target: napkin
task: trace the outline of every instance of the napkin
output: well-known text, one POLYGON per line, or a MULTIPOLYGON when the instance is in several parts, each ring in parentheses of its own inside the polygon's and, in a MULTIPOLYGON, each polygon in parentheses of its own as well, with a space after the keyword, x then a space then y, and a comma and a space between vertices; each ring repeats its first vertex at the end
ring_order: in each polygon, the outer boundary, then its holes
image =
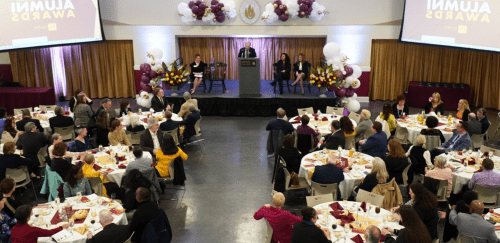
POLYGON ((125 161, 126 159, 124 156, 122 157, 118 157, 118 160, 121 161, 125 161))
POLYGON ((89 202, 90 200, 86 197, 85 196, 81 198, 81 202, 86 203, 84 202, 89 202))
POLYGON ((322 120, 323 121, 328 121, 328 118, 327 117, 323 117, 322 120))
POLYGON ((145 123, 147 123, 147 118, 144 118, 143 121, 145 123))
POLYGON ((474 172, 475 173, 484 171, 483 170, 481 167, 480 169, 474 172))
POLYGON ((92 154, 96 154, 98 152, 95 150, 91 150, 92 154))
POLYGON ((94 170, 96 170, 97 171, 101 169, 103 167, 98 166, 100 165, 94 164, 94 167, 93 165, 94 170))
POLYGON ((496 226, 495 227, 495 231, 500 231, 500 225, 496 226))
POLYGON ((343 210, 343 207, 337 202, 335 202, 329 205, 332 209, 332 210, 336 211, 341 210, 343 210))
POLYGON ((116 215, 118 215, 122 214, 125 210, 126 209, 116 209, 114 208, 110 210, 110 212, 116 215))
POLYGON ((105 152, 108 154, 109 156, 111 153, 109 150, 105 152))
POLYGON ((362 237, 358 234, 354 237, 350 238, 353 242, 358 243, 363 243, 363 241, 362 237))
POLYGON ((65 114, 66 115, 70 115, 70 112, 66 111, 65 114))
POLYGON ((438 122, 438 123, 437 127, 442 126, 447 124, 439 122, 438 122))
POLYGON ((159 163, 154 163, 150 165, 152 166, 150 167, 154 167, 159 163))
POLYGON ((357 228, 353 228, 352 231, 354 233, 363 233, 366 232, 362 229, 357 228))
POLYGON ((365 213, 366 211, 366 203, 363 201, 360 206, 361 210, 362 208, 365 213))
POLYGON ((125 169, 128 167, 126 165, 122 164, 121 164, 117 167, 120 169, 125 169))
POLYGON ((307 164, 303 166, 307 168, 314 167, 316 166, 314 164, 307 164))
POLYGON ((339 211, 332 211, 331 214, 336 218, 341 220, 341 224, 342 226, 346 224, 350 224, 350 223, 355 221, 355 219, 351 213, 348 213, 347 217, 343 212, 339 211))
POLYGON ((463 155, 463 153, 462 152, 458 152, 458 155, 463 155))
POLYGON ((462 159, 461 160, 462 164, 464 164, 466 160, 468 160, 468 166, 469 165, 475 165, 476 161, 475 162, 475 158, 470 158, 470 159, 469 161, 468 158, 464 158, 462 159))
POLYGON ((484 152, 482 156, 480 157, 483 158, 489 158, 489 152, 484 152))
POLYGON ((299 124, 302 122, 300 121, 292 121, 291 124, 299 124))
MULTIPOLYGON (((59 217, 59 211, 56 211, 56 212, 51 221, 52 226, 53 225, 56 225, 62 221, 59 217)), ((85 218, 81 219, 79 219, 74 222, 76 224, 80 224, 84 222, 85 220, 85 218)), ((73 214, 78 211, 78 210, 71 208, 72 214, 73 214)), ((88 211, 90 209, 83 209, 88 211)), ((69 216, 68 218, 70 218, 69 216)))
POLYGON ((105 171, 108 173, 110 173, 114 171, 114 170, 110 168, 105 171))
POLYGON ((301 121, 301 117, 300 116, 296 116, 298 117, 294 118, 294 121, 296 121, 300 122, 301 121))
POLYGON ((41 111, 40 114, 45 114, 46 112, 45 111, 41 111))

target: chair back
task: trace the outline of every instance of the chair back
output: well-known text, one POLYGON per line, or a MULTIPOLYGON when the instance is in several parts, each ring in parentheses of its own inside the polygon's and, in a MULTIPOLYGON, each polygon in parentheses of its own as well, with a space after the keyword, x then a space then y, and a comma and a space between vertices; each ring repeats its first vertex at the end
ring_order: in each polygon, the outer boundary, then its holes
POLYGON ((167 131, 163 131, 164 134, 170 134, 172 137, 174 141, 177 145, 179 144, 178 131, 179 128, 178 127, 173 130, 167 131))
POLYGON ((437 199, 439 202, 443 202, 447 201, 448 184, 448 180, 439 180, 439 185, 437 193, 437 199))
POLYGON ((311 194, 312 196, 329 194, 330 195, 332 196, 332 200, 330 201, 336 201, 337 199, 338 185, 337 183, 331 184, 322 184, 311 181, 311 194))
POLYGON ((72 126, 64 127, 54 127, 54 133, 59 133, 61 136, 63 141, 67 141, 68 140, 71 142, 75 140, 75 132, 74 125, 70 125, 72 126))
POLYGON ((456 243, 476 243, 476 241, 470 236, 463 234, 459 234, 456 240, 456 243))
POLYGON ((353 120, 358 124, 359 124, 360 119, 360 115, 354 112, 350 112, 348 117, 353 120))
POLYGON ((120 114, 120 108, 115 108, 114 110, 117 117, 121 117, 120 114))
POLYGON ((296 109, 298 110, 298 115, 301 116, 307 113, 308 114, 314 114, 314 110, 313 107, 309 107, 307 108, 300 108, 296 109))
POLYGON ((291 176, 289 172, 286 168, 283 168, 283 169, 285 176, 285 190, 289 190, 289 185, 291 177, 291 176))
POLYGON ((311 134, 297 134, 296 139, 296 148, 304 155, 315 150, 314 141, 314 136, 311 134))
POLYGON ((309 207, 313 207, 319 204, 335 201, 333 198, 334 197, 330 194, 324 194, 326 195, 310 196, 306 196, 307 206, 309 207))
POLYGON ((398 125, 397 126, 395 134, 395 138, 399 140, 401 144, 406 144, 410 143, 408 139, 409 135, 409 133, 406 127, 402 127, 398 125))
POLYGON ((102 189, 103 183, 100 177, 94 177, 92 178, 87 178, 89 182, 91 187, 95 194, 99 196, 103 196, 103 191, 102 189))
POLYGON ((37 157, 40 163, 40 164, 39 168, 40 167, 46 166, 46 159, 45 161, 47 154, 48 156, 48 151, 47 147, 49 146, 45 146, 41 148, 40 147, 39 153, 38 151, 37 157))
POLYGON ((26 185, 31 182, 30 176, 28 170, 26 166, 22 166, 14 169, 8 168, 6 168, 5 174, 6 178, 12 178, 16 184, 16 188, 25 186, 26 185))
POLYGON ((326 113, 329 114, 333 114, 342 116, 344 111, 344 108, 342 107, 335 107, 327 106, 326 109, 326 113))
POLYGON ((440 146, 441 146, 441 140, 439 135, 427 135, 425 136, 426 140, 426 149, 430 151, 431 150, 440 146))
POLYGON ((474 189, 475 193, 476 191, 478 195, 478 200, 482 201, 484 203, 486 208, 496 208, 499 204, 500 206, 500 186, 497 186, 493 187, 477 184, 475 184, 474 189), (487 204, 495 204, 493 205, 486 205, 487 204))
POLYGON ((378 116, 375 121, 377 121, 381 123, 383 127, 382 128, 382 132, 383 130, 386 134, 388 139, 390 136, 391 138, 391 134, 389 126, 386 120, 383 119, 378 116))
POLYGON ((266 230, 265 243, 270 243, 272 242, 273 230, 271 226, 267 220, 267 219, 264 218, 264 220, 266 223, 266 228, 267 228, 266 230))
POLYGON ((349 136, 351 137, 346 137, 345 140, 345 149, 350 150, 348 149, 355 148, 355 136, 349 136))
POLYGON ((412 163, 411 164, 411 159, 409 158, 407 158, 409 164, 408 165, 404 170, 402 174, 403 182, 404 187, 408 187, 409 183, 408 185, 408 173, 411 167, 412 163))
POLYGON ((194 126, 196 134, 195 136, 199 136, 202 134, 200 133, 201 129, 200 126, 202 118, 200 116, 200 119, 196 122, 194 126))
POLYGON ((145 131, 135 132, 126 131, 126 133, 129 138, 132 145, 139 145, 140 143, 140 139, 141 135, 147 130, 143 130, 145 131))
POLYGON ((56 105, 39 105, 39 109, 42 111, 48 112, 49 111, 54 111, 54 110, 56 107, 56 105))
POLYGON ((499 156, 500 156, 500 150, 496 149, 483 145, 480 146, 480 151, 484 153, 485 152, 489 152, 490 156, 492 155, 499 156))
POLYGON ((222 62, 215 62, 209 64, 210 68, 211 71, 209 76, 209 80, 214 81, 224 81, 226 78, 226 72, 227 64, 222 62))
POLYGON ((483 146, 484 140, 484 136, 485 138, 486 133, 484 134, 472 134, 474 135, 470 136, 471 140, 471 144, 474 151, 475 150, 480 147, 483 146))
POLYGON ((369 203, 376 206, 381 207, 383 203, 384 197, 384 196, 373 193, 361 189, 360 188, 356 197, 356 201, 359 202, 364 202, 369 203))
POLYGON ((14 114, 12 115, 16 115, 21 114, 23 109, 27 109, 31 112, 33 112, 33 111, 32 107, 28 107, 26 108, 15 108, 14 110, 14 114))
POLYGON ((132 238, 135 232, 136 231, 132 232, 132 234, 130 236, 124 243, 132 243, 132 238))

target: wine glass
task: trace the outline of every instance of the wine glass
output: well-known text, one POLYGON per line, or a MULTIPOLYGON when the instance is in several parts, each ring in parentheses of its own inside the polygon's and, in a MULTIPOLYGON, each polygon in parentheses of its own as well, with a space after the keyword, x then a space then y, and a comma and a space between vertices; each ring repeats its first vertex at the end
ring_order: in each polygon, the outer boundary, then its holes
POLYGON ((79 204, 81 202, 82 198, 82 193, 79 189, 76 193, 77 198, 78 200, 77 204, 79 204))
POLYGON ((103 146, 101 145, 99 145, 99 151, 102 152, 103 150, 103 146))
POLYGON ((380 214, 381 210, 379 206, 378 205, 375 209, 375 212, 378 216, 380 214))
POLYGON ((342 151, 342 147, 340 145, 338 146, 339 158, 341 155, 342 151))
POLYGON ((111 193, 110 197, 113 201, 116 197, 116 194, 115 193, 111 193))

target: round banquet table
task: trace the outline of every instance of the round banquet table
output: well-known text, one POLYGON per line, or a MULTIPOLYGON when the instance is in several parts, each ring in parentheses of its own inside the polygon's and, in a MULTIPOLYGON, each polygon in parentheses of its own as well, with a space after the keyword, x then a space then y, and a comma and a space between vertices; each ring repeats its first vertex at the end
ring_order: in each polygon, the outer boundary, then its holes
MULTIPOLYGON (((419 135, 422 129, 426 129, 428 127, 425 125, 419 125, 416 119, 418 115, 411 115, 404 119, 397 119, 398 126, 407 128, 409 134, 408 139, 412 144, 415 144, 417 136, 419 135)), ((446 116, 442 118, 438 118, 439 123, 436 129, 440 129, 447 142, 453 135, 452 130, 455 128, 451 127, 459 121, 459 120, 455 118, 452 119, 452 126, 448 126, 448 121, 446 116)))
MULTIPOLYGON (((140 116, 139 117, 141 123, 146 129, 147 125, 147 118, 152 117, 154 117, 158 119, 160 124, 164 120, 164 116, 162 112, 156 112, 156 113, 148 111, 149 112, 144 112, 144 111, 140 113, 139 112, 135 113, 140 116)), ((171 119, 174 121, 181 121, 183 120, 181 116, 180 118, 176 113, 172 113, 172 115, 171 119)), ((121 123, 126 126, 129 124, 129 115, 123 116, 124 119, 123 120, 121 123)))
MULTIPOLYGON (((318 128, 321 137, 330 134, 331 132, 331 122, 335 120, 339 120, 343 116, 332 114, 323 114, 319 116, 318 120, 314 119, 313 115, 309 114, 308 114, 310 121, 308 125, 309 127, 314 128, 318 128), (325 118, 328 120, 324 121, 323 122, 323 118, 325 118)), ((294 117, 293 117, 289 120, 295 130, 301 124, 300 119, 301 116, 296 116, 294 117)), ((354 127, 358 126, 357 125, 357 122, 352 119, 350 119, 354 127)))
MULTIPOLYGON (((94 225, 91 224, 92 216, 90 211, 83 223, 75 223, 74 228, 80 227, 85 223, 89 228, 83 235, 73 230, 68 229, 64 229, 60 232, 54 235, 53 237, 60 237, 63 239, 57 242, 70 243, 85 243, 87 239, 86 235, 89 230, 94 235, 103 229, 99 222, 99 212, 104 209, 111 210, 110 205, 114 203, 115 209, 123 209, 122 205, 114 201, 106 205, 98 205, 98 199, 101 198, 109 201, 110 199, 102 197, 92 194, 92 195, 84 196, 90 200, 90 202, 83 203, 78 201, 77 197, 71 197, 66 199, 64 203, 62 203, 57 206, 54 201, 44 204, 38 206, 33 209, 33 213, 29 221, 30 225, 44 229, 53 229, 62 223, 52 225, 50 222, 56 214, 57 210, 67 203, 72 206, 73 210, 95 210, 96 214, 94 225), (34 214, 41 214, 37 219, 34 214)), ((125 213, 117 214, 113 214, 113 223, 120 225, 127 225, 128 223, 125 213)), ((39 237, 37 242, 53 242, 50 237, 39 237)))
MULTIPOLYGON (((373 159, 375 159, 369 155, 357 152, 355 152, 353 157, 348 156, 349 150, 343 150, 341 157, 347 158, 349 163, 353 162, 352 169, 349 173, 344 173, 344 180, 338 185, 341 195, 341 199, 347 199, 351 194, 353 190, 356 185, 360 184, 361 179, 370 173, 373 159), (365 164, 359 164, 361 159, 366 160, 365 164)), ((311 185, 311 181, 309 177, 309 172, 316 166, 320 166, 325 164, 321 160, 328 155, 324 155, 322 151, 316 151, 311 153, 310 153, 303 157, 301 163, 298 176, 301 177, 306 178, 307 182, 311 185)), ((328 153, 338 155, 338 152, 333 150, 328 150, 328 153)))
MULTIPOLYGON (((495 232, 498 238, 500 238, 500 223, 497 222, 495 225, 495 232)), ((494 212, 496 217, 499 217, 500 213, 500 208, 497 208, 492 211, 494 212)), ((490 220, 490 218, 492 215, 491 211, 490 213, 489 211, 485 216, 484 218, 487 220, 490 220)))
POLYGON ((318 212, 318 219, 316 223, 323 228, 328 228, 331 233, 332 242, 336 242, 340 240, 339 242, 354 242, 350 239, 358 234, 365 240, 363 234, 364 230, 370 225, 374 225, 381 229, 384 227, 389 227, 393 229, 400 229, 405 228, 396 221, 387 221, 387 219, 391 219, 392 213, 386 209, 380 208, 380 214, 375 214, 375 206, 372 205, 371 207, 366 213, 360 210, 360 202, 346 201, 347 202, 337 201, 342 207, 352 213, 356 221, 349 223, 357 230, 349 230, 346 235, 345 228, 338 224, 340 220, 335 218, 330 212, 332 209, 329 205, 335 202, 322 203, 312 207, 317 210, 321 210, 321 214, 318 212), (332 229, 332 224, 337 224, 337 229, 332 229), (325 210, 328 216, 326 222, 324 215, 325 210), (348 240, 344 241, 339 239, 346 239, 348 240))

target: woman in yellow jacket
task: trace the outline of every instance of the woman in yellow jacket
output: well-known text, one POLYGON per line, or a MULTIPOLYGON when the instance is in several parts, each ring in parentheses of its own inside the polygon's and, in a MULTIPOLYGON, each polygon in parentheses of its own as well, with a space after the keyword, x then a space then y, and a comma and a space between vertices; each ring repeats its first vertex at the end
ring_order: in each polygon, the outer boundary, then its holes
POLYGON ((346 138, 351 138, 351 137, 356 135, 355 128, 352 123, 350 118, 346 116, 344 116, 340 118, 341 130, 343 131, 346 138))
POLYGON ((173 137, 169 134, 165 134, 163 137, 163 142, 158 150, 156 154, 157 164, 155 167, 157 171, 157 174, 161 177, 166 177, 170 175, 168 168, 171 162, 176 158, 180 156, 184 162, 188 157, 175 143, 173 137))
POLYGON ((392 108, 390 104, 388 103, 383 106, 383 110, 380 114, 380 119, 387 121, 391 135, 393 135, 395 134, 396 126, 397 128, 395 116, 393 114, 392 108))
POLYGON ((91 154, 87 154, 84 158, 85 163, 82 168, 84 176, 84 177, 88 178, 92 178, 99 177, 101 178, 103 184, 102 188, 103 196, 108 197, 106 188, 105 188, 104 184, 109 182, 108 178, 106 177, 107 173, 105 172, 100 172, 95 170, 94 167, 95 163, 95 159, 93 155, 91 154))

